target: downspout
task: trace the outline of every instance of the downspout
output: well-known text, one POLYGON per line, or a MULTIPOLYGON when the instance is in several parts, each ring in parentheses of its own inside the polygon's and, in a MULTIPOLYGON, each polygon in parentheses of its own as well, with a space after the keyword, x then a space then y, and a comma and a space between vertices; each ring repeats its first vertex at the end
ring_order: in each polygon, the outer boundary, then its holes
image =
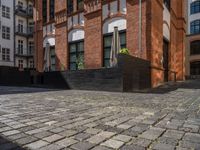
POLYGON ((139 27, 138 25, 139 29, 138 36, 138 41, 139 55, 138 57, 142 58, 142 0, 139 0, 139 27))

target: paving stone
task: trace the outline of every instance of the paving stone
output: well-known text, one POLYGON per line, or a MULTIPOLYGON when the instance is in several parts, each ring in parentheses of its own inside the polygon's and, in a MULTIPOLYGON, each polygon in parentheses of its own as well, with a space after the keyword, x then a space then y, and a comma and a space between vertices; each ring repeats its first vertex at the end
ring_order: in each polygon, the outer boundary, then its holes
POLYGON ((24 137, 20 139, 16 140, 16 143, 19 143, 20 145, 24 145, 28 144, 32 142, 34 142, 38 140, 37 138, 30 136, 26 136, 28 137, 24 137))
POLYGON ((91 150, 111 150, 111 149, 104 146, 96 146, 96 147, 91 150))
POLYGON ((116 134, 117 133, 111 132, 103 131, 98 134, 96 135, 99 136, 103 137, 108 138, 116 134))
POLYGON ((171 137, 163 137, 165 136, 161 137, 158 139, 156 140, 160 143, 169 144, 169 145, 176 146, 178 144, 178 140, 175 139, 171 137))
POLYGON ((141 146, 135 145, 126 145, 121 148, 119 149, 122 150, 145 150, 145 148, 141 146))
POLYGON ((34 142, 27 145, 25 145, 25 147, 30 149, 37 150, 42 147, 43 147, 49 144, 50 143, 40 140, 35 142, 34 142))
POLYGON ((184 140, 179 142, 179 146, 184 148, 191 149, 199 150, 200 148, 200 144, 191 142, 192 141, 186 141, 184 140))
POLYGON ((128 129, 132 127, 131 125, 125 124, 121 124, 117 126, 117 128, 126 129, 128 129))
POLYGON ((32 136, 34 136, 38 138, 42 138, 40 139, 47 137, 51 135, 53 135, 53 133, 47 131, 44 131, 37 133, 32 136))
POLYGON ((102 131, 101 129, 90 128, 84 131, 87 133, 92 134, 96 134, 102 131))
POLYGON ((149 147, 149 145, 153 142, 150 140, 141 138, 137 138, 133 140, 132 143, 132 144, 140 146, 145 148, 149 147))
POLYGON ((112 139, 124 142, 127 142, 131 140, 132 138, 132 137, 125 135, 117 135, 112 138, 112 139))
POLYGON ((12 130, 8 131, 1 133, 6 136, 8 136, 20 133, 20 131, 16 130, 12 130))
POLYGON ((92 144, 87 142, 79 142, 79 143, 72 145, 71 148, 75 150, 88 150, 94 147, 95 145, 96 144, 92 144))
POLYGON ((74 130, 66 130, 61 132, 58 134, 68 137, 78 134, 76 133, 80 133, 78 131, 74 130))
POLYGON ((183 140, 192 141, 190 142, 199 143, 200 145, 200 134, 190 133, 186 133, 184 137, 183 136, 183 140))
POLYGON ((61 146, 66 147, 70 146, 78 142, 78 141, 70 138, 66 138, 64 139, 63 139, 59 141, 56 142, 56 144, 61 146))
POLYGON ((0 132, 3 132, 11 130, 12 128, 7 126, 7 127, 0 128, 0 132))
POLYGON ((155 144, 151 147, 155 150, 174 150, 175 148, 176 147, 168 144, 161 143, 157 143, 155 144))
POLYGON ((103 146, 109 147, 114 149, 118 149, 125 143, 123 142, 111 139, 110 139, 101 144, 103 146))
POLYGON ((45 146, 39 149, 42 150, 62 150, 60 149, 65 150, 67 149, 59 145, 54 144, 50 144, 50 145, 45 146))
POLYGON ((56 134, 49 136, 45 138, 42 139, 50 143, 57 141, 63 138, 63 136, 56 134))
POLYGON ((51 129, 50 131, 54 133, 59 133, 65 130, 64 128, 59 127, 57 128, 51 129))
POLYGON ((167 137, 175 139, 181 139, 183 137, 184 133, 185 132, 174 130, 168 130, 162 135, 165 137, 167 137))
POLYGON ((141 133, 143 134, 139 136, 139 137, 151 140, 154 140, 158 138, 165 130, 160 128, 152 128, 148 130, 143 133, 141 133))
POLYGON ((80 133, 78 134, 77 134, 73 137, 76 137, 74 138, 80 141, 82 141, 89 138, 91 135, 92 134, 84 133, 80 133))
POLYGON ((19 133, 17 134, 13 134, 15 135, 8 136, 8 140, 9 139, 13 141, 24 137, 29 136, 23 133, 19 133))
POLYGON ((94 144, 98 144, 106 140, 108 138, 106 137, 101 136, 97 135, 95 135, 86 140, 89 142, 94 144))
POLYGON ((62 146, 54 144, 50 144, 50 145, 45 146, 39 149, 42 150, 67 150, 67 148, 65 148, 62 146))
POLYGON ((30 135, 38 133, 44 131, 40 129, 33 129, 35 130, 30 130, 26 132, 25 133, 30 135))

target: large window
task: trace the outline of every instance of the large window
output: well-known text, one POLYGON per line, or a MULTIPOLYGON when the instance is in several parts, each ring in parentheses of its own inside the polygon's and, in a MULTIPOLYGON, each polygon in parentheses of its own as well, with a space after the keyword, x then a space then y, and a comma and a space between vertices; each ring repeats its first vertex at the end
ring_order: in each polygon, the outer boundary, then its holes
POLYGON ((54 11, 55 7, 55 3, 54 5, 55 1, 56 0, 50 0, 50 19, 54 19, 55 13, 54 11))
POLYGON ((190 27, 191 31, 191 34, 196 34, 200 33, 200 20, 196 20, 192 22, 191 23, 190 27))
POLYGON ((196 41, 191 42, 190 47, 190 54, 193 55, 200 54, 200 40, 196 41))
POLYGON ((18 40, 18 54, 23 54, 23 40, 18 40))
POLYGON ((191 62, 190 65, 190 74, 193 75, 200 75, 200 61, 196 61, 198 62, 191 62))
POLYGON ((84 1, 82 0, 77 0, 77 10, 82 10, 84 7, 84 1))
POLYGON ((81 41, 77 41, 69 43, 69 66, 70 70, 78 70, 79 68, 79 64, 84 63, 84 42, 82 39, 81 41))
POLYGON ((73 0, 67 0, 67 10, 68 14, 74 13, 73 12, 73 0))
POLYGON ((51 71, 55 71, 56 69, 56 60, 55 47, 53 46, 54 47, 50 47, 50 56, 51 62, 50 60, 51 65, 50 63, 50 69, 51 71))
MULTIPOLYGON (((110 34, 105 34, 104 37, 104 67, 110 67, 110 57, 111 47, 112 43, 113 33, 108 33, 110 34)), ((121 48, 125 48, 126 46, 126 32, 124 31, 120 31, 120 40, 121 48)))
POLYGON ((10 27, 2 26, 2 38, 5 39, 10 40, 10 27))
POLYGON ((190 7, 191 11, 191 14, 199 13, 200 11, 200 0, 192 2, 190 7))
POLYGON ((43 0, 42 3, 43 1, 42 5, 42 9, 43 19, 43 23, 46 23, 47 21, 47 0, 43 0))
POLYGON ((2 60, 5 61, 10 61, 10 49, 6 48, 2 48, 2 60))
POLYGON ((6 6, 2 5, 2 17, 8 18, 9 20, 10 16, 10 8, 6 6))

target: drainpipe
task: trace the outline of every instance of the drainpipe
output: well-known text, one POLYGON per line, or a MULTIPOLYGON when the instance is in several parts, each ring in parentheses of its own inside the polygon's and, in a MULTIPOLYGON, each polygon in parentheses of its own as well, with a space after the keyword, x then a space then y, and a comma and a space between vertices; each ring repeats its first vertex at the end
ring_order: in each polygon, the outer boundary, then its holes
POLYGON ((139 55, 138 57, 142 58, 142 0, 139 0, 139 28, 138 37, 138 41, 139 55))

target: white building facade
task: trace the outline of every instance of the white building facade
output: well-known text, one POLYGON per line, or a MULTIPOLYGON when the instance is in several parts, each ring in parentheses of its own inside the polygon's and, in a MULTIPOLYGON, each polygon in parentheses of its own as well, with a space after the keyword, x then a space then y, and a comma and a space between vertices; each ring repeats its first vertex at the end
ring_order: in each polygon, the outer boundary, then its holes
POLYGON ((14 5, 13 0, 0 0, 0 66, 14 66, 14 5))
POLYGON ((15 45, 14 43, 15 51, 15 66, 22 70, 25 68, 34 68, 33 56, 34 52, 34 48, 33 33, 34 29, 33 14, 33 4, 32 0, 15 0, 15 27, 14 25, 15 31, 15 45))
POLYGON ((186 50, 186 76, 193 78, 199 78, 200 76, 200 0, 188 0, 187 3, 187 9, 188 13, 187 20, 187 33, 186 50))
POLYGON ((33 55, 34 51, 33 32, 34 27, 33 16, 33 1, 31 0, 0 0, 0 66, 20 67, 19 68, 20 70, 24 70, 24 68, 34 68, 33 55))

